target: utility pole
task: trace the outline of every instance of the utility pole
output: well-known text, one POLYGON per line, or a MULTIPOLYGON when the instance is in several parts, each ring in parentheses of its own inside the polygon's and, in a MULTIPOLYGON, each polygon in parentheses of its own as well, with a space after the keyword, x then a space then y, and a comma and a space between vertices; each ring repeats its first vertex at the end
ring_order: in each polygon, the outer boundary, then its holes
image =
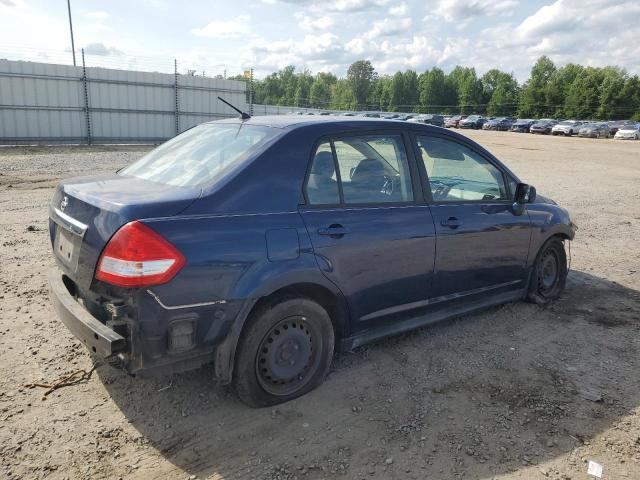
POLYGON ((71 9, 70 4, 70 0, 67 0, 68 9, 68 13, 70 30, 71 41, 73 60, 73 65, 76 66, 76 59, 75 52, 74 39, 72 23, 71 9))

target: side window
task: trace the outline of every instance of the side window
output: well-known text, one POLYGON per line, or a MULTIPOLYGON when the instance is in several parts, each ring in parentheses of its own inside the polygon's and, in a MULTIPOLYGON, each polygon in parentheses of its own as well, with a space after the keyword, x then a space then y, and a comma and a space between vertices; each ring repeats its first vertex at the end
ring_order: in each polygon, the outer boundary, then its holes
POLYGON ((323 142, 317 149, 315 154, 306 188, 307 197, 310 204, 340 204, 340 199, 336 176, 335 165, 330 142, 323 142))
POLYGON ((413 200, 413 195, 408 162, 402 138, 398 135, 367 136, 343 137, 334 141, 344 201, 347 204, 408 202, 413 200))
POLYGON ((468 148, 453 141, 435 137, 417 136, 417 143, 428 175, 432 198, 436 201, 484 201, 509 200, 502 173, 499 169, 485 159, 468 148))

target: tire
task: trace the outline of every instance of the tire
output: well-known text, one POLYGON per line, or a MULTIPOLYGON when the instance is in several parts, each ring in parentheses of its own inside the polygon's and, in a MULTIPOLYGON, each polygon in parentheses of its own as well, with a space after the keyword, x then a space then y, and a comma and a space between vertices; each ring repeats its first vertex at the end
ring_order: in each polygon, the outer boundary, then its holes
POLYGON ((537 255, 532 269, 527 296, 527 300, 533 303, 540 304, 547 304, 559 297, 565 288, 567 275, 568 272, 566 254, 563 241, 557 237, 552 237, 544 243, 537 255))
POLYGON ((237 394, 243 402, 253 407, 260 407, 278 404, 299 397, 310 391, 323 382, 329 370, 333 355, 335 338, 332 322, 326 310, 314 301, 303 297, 283 297, 264 305, 252 314, 241 336, 237 349, 233 381, 237 394))

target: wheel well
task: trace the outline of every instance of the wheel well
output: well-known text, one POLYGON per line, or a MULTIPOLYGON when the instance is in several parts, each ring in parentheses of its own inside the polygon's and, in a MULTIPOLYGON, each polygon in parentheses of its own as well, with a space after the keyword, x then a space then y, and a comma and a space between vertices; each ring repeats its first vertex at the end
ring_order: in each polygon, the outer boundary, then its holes
POLYGON ((260 308, 269 303, 277 302, 279 298, 288 297, 305 297, 314 301, 323 307, 328 313, 333 325, 336 342, 347 334, 348 316, 348 311, 344 299, 325 287, 318 284, 310 283, 300 283, 287 286, 277 290, 266 296, 260 298, 253 307, 249 315, 249 317, 260 308))
POLYGON ((570 240, 570 238, 567 234, 560 232, 561 233, 557 233, 551 236, 550 238, 557 237, 562 240, 570 240))

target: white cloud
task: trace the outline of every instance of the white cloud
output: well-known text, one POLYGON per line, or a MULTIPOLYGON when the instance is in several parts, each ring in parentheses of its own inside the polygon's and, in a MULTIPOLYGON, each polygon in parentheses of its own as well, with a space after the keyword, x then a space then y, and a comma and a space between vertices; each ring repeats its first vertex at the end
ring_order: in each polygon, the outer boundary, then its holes
POLYGON ((518 4, 518 0, 440 0, 438 5, 435 11, 436 15, 448 22, 467 22, 477 17, 503 15, 510 15, 518 4))
POLYGON ((383 20, 374 22, 372 28, 362 36, 366 38, 375 38, 389 36, 396 36, 409 33, 413 21, 409 18, 386 18, 383 20))
POLYGON ((301 12, 297 12, 294 16, 299 20, 299 25, 302 30, 307 31, 312 31, 325 30, 329 29, 335 25, 336 23, 334 18, 328 15, 320 16, 321 17, 311 16, 307 15, 301 12))
POLYGON ((336 0, 332 2, 320 2, 320 6, 324 4, 324 7, 335 11, 344 12, 353 12, 369 10, 369 9, 383 6, 387 4, 389 0, 336 0))
POLYGON ((91 11, 93 12, 88 12, 84 14, 85 17, 92 20, 96 20, 101 21, 106 19, 110 16, 107 12, 103 11, 91 11))
POLYGON ((249 22, 250 18, 249 15, 239 15, 234 19, 226 21, 216 20, 209 22, 205 27, 193 29, 191 31, 194 35, 203 37, 214 38, 235 38, 243 35, 249 33, 249 22))
POLYGON ((260 0, 265 4, 273 5, 279 3, 291 4, 299 6, 304 6, 308 7, 315 12, 325 12, 329 11, 338 12, 359 12, 366 11, 387 5, 390 0, 334 0, 330 1, 322 0, 260 0))
POLYGON ((89 55, 104 56, 119 56, 124 55, 124 52, 113 46, 108 47, 102 43, 95 42, 89 44, 84 47, 85 54, 89 55))
POLYGON ((406 3, 401 3, 401 4, 393 6, 389 8, 389 14, 393 16, 397 16, 402 17, 407 15, 409 11, 408 7, 406 3))
POLYGON ((477 51, 489 48, 499 51, 502 62, 512 65, 511 69, 527 74, 530 67, 540 55, 548 55, 555 62, 561 65, 571 62, 595 66, 615 65, 626 66, 634 66, 633 58, 640 58, 640 44, 637 40, 637 29, 640 24, 640 2, 633 0, 620 1, 612 6, 608 0, 557 0, 550 5, 543 6, 516 26, 506 24, 489 29, 481 33, 477 51))

